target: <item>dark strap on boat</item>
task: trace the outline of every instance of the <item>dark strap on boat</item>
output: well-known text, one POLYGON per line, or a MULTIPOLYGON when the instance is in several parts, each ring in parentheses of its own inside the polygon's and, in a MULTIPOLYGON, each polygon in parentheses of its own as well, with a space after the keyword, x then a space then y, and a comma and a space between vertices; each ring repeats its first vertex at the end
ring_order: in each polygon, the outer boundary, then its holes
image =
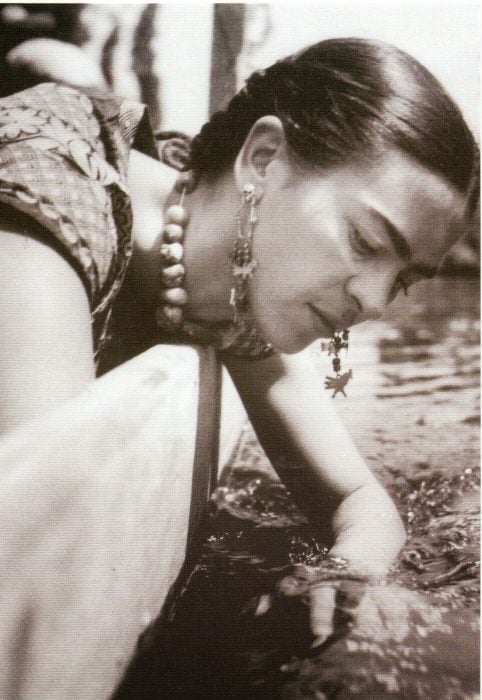
POLYGON ((204 347, 199 349, 199 382, 197 427, 192 478, 191 500, 186 551, 186 557, 188 558, 194 544, 208 500, 216 484, 218 467, 221 400, 222 365, 213 348, 204 347))

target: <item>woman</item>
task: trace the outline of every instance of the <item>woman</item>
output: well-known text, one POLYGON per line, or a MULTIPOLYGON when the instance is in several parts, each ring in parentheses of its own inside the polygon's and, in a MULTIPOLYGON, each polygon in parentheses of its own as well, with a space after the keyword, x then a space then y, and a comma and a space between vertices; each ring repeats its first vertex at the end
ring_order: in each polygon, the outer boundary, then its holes
MULTIPOLYGON (((75 396, 96 378, 96 350, 101 373, 114 362, 102 358, 109 334, 116 364, 165 338, 212 344, 218 349, 235 382, 262 445, 285 483, 315 524, 329 524, 333 534, 330 556, 361 577, 383 576, 404 542, 404 528, 390 498, 366 467, 300 351, 318 338, 332 338, 334 377, 327 380, 328 387, 341 391, 346 383, 339 353, 347 339, 344 328, 378 316, 392 299, 422 277, 434 275, 443 256, 459 237, 475 206, 477 148, 460 112, 432 75, 409 56, 390 46, 356 38, 325 41, 253 75, 225 111, 214 115, 186 151, 185 141, 161 135, 159 160, 143 109, 105 97, 86 95, 63 86, 41 85, 0 101, 1 165, 1 333, 2 431, 7 431, 75 396)), ((311 589, 313 644, 321 644, 332 632, 336 585, 311 589)))

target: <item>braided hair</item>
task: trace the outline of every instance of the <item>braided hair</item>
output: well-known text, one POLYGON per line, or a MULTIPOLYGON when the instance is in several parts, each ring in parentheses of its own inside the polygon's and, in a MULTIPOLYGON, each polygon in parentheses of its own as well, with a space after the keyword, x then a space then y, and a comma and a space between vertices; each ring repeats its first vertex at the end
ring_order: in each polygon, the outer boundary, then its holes
POLYGON ((355 159, 375 157, 387 146, 398 148, 444 178, 467 197, 471 209, 475 208, 478 190, 477 145, 459 109, 433 75, 408 54, 388 44, 365 39, 348 38, 323 41, 251 75, 243 89, 232 98, 225 110, 215 113, 191 142, 189 165, 198 176, 216 177, 232 165, 253 124, 264 115, 276 115, 282 122, 290 154, 303 168, 322 169, 344 164, 355 159))

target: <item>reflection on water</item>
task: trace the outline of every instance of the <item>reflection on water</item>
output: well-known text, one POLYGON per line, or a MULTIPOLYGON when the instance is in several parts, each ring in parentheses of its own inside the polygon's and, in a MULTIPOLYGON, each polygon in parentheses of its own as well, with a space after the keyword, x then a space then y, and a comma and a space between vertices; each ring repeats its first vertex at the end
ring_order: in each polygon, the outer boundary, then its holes
MULTIPOLYGON (((452 377, 477 374, 480 324, 479 319, 479 280, 442 279, 423 282, 410 289, 409 299, 401 297, 389 307, 381 321, 367 323, 352 330, 351 337, 350 357, 361 382, 354 382, 355 396, 362 395, 367 399, 373 392, 369 387, 384 388, 413 383, 419 378, 420 382, 452 377)), ((425 387, 437 391, 437 383, 425 387)), ((380 392, 382 396, 391 396, 386 392, 380 392)))
MULTIPOLYGON (((403 307, 394 307, 387 315, 387 322, 392 330, 383 334, 378 340, 381 363, 392 367, 382 367, 382 373, 385 379, 384 387, 410 385, 404 393, 411 395, 422 392, 447 391, 461 389, 466 385, 465 379, 476 378, 478 374, 479 336, 480 331, 478 281, 446 280, 435 280, 413 287, 413 301, 410 305, 408 313, 402 311, 403 307)), ((384 391, 380 397, 388 398, 395 393, 384 391)))
MULTIPOLYGON (((366 324, 352 330, 349 353, 342 366, 354 368, 348 399, 337 399, 337 405, 364 457, 391 491, 407 524, 409 540, 391 577, 398 584, 397 602, 407 597, 406 607, 419 623, 396 622, 418 632, 411 641, 386 637, 377 645, 373 635, 351 636, 345 647, 333 644, 320 655, 310 654, 307 605, 285 604, 280 614, 255 615, 260 606, 268 609, 277 581, 299 562, 316 565, 326 557, 326 545, 316 537, 269 467, 251 431, 247 430, 238 452, 234 470, 212 498, 216 508, 197 563, 180 598, 171 612, 171 620, 156 630, 153 643, 134 668, 119 698, 231 698, 259 700, 346 697, 465 698, 465 686, 473 684, 474 635, 471 616, 478 602, 478 506, 473 492, 478 488, 479 360, 479 280, 443 280, 423 282, 410 290, 410 300, 398 299, 381 322, 366 324), (457 634, 458 658, 449 642, 440 639, 440 629, 457 634), (399 694, 387 692, 397 679, 399 694), (344 687, 350 677, 353 693, 344 687), (444 666, 433 672, 434 662, 444 666), (459 612, 449 620, 452 608, 459 612), (423 617, 428 610, 431 623, 423 617)), ((320 370, 320 391, 331 362, 313 347, 308 349, 320 370)), ((378 616, 374 607, 371 622, 378 616)))

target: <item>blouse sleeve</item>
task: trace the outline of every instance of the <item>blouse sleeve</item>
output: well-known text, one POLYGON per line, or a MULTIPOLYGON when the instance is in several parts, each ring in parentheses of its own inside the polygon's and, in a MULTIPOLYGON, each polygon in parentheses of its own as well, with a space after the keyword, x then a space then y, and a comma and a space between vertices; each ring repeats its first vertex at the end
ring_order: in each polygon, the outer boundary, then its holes
POLYGON ((21 210, 41 224, 47 235, 52 234, 55 243, 79 274, 85 286, 95 324, 105 318, 122 283, 131 253, 132 211, 126 186, 128 154, 133 146, 140 147, 150 155, 157 156, 144 105, 121 100, 108 95, 88 95, 82 91, 51 83, 44 83, 0 100, 0 202, 21 210))
MULTIPOLYGON (((126 186, 129 152, 133 147, 157 160, 158 150, 144 105, 103 93, 93 94, 53 83, 45 83, 0 100, 0 202, 19 209, 40 223, 47 235, 51 235, 56 246, 78 272, 86 289, 93 319, 95 348, 99 351, 105 339, 108 319, 113 302, 123 282, 132 250, 132 209, 126 186)), ((260 338, 254 328, 248 325, 234 332, 222 333, 210 341, 222 354, 259 360, 273 353, 273 349, 260 338)))

